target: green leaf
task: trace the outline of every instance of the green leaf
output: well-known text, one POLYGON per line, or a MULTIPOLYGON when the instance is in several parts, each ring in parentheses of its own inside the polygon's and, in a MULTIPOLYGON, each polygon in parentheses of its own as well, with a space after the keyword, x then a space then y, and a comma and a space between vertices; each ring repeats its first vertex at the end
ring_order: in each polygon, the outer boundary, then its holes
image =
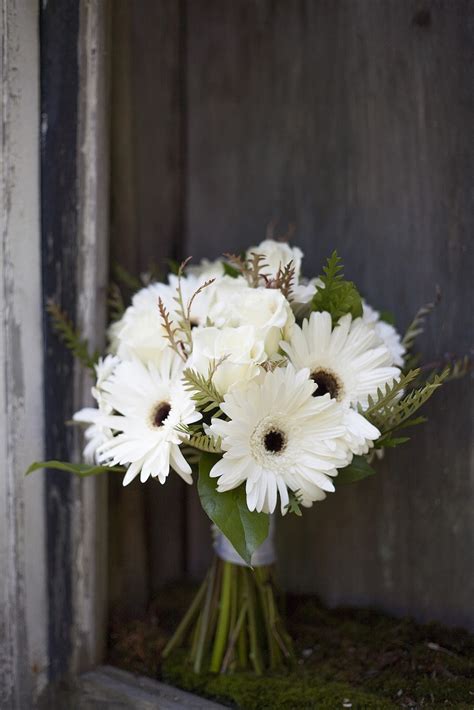
POLYGON ((115 280, 133 292, 141 289, 143 286, 141 279, 127 271, 123 266, 116 262, 112 266, 112 272, 115 280))
POLYGON ((395 326, 396 322, 394 314, 390 311, 385 310, 380 312, 380 320, 390 325, 395 326))
POLYGON ((346 484, 356 482, 361 480, 376 473, 374 469, 369 465, 365 457, 361 456, 354 456, 351 464, 344 468, 339 470, 335 482, 337 484, 346 484))
POLYGON ((289 502, 286 507, 287 512, 292 513, 300 517, 302 516, 301 506, 301 494, 297 491, 293 492, 292 490, 288 490, 289 498, 289 502))
POLYGON ((410 437, 393 437, 387 436, 387 438, 382 437, 377 443, 377 448, 394 448, 410 441, 410 437))
POLYGON ((74 464, 52 460, 49 461, 37 462, 32 463, 25 473, 26 476, 39 469, 52 469, 66 471, 82 477, 92 476, 112 471, 115 472, 124 472, 124 467, 115 467, 94 465, 82 464, 74 464))
POLYGON ((324 274, 319 277, 323 283, 325 287, 318 288, 312 300, 312 309, 315 311, 326 311, 330 313, 334 325, 344 315, 350 313, 353 318, 362 317, 362 300, 353 282, 344 280, 341 260, 336 251, 327 259, 327 265, 323 268, 324 274))
POLYGON ((268 535, 269 523, 269 518, 268 514, 249 511, 246 500, 245 487, 241 486, 233 490, 221 493, 216 491, 216 480, 210 477, 210 472, 213 466, 218 462, 220 457, 210 454, 203 453, 200 460, 198 490, 202 505, 207 515, 225 536, 248 565, 250 566, 253 552, 260 547, 268 535))
POLYGON ((224 274, 233 278, 238 278, 241 274, 238 269, 237 269, 226 262, 222 262, 223 264, 224 274))
POLYGON ((168 259, 167 262, 169 268, 171 273, 175 275, 179 274, 180 267, 180 263, 177 261, 173 259, 168 259))

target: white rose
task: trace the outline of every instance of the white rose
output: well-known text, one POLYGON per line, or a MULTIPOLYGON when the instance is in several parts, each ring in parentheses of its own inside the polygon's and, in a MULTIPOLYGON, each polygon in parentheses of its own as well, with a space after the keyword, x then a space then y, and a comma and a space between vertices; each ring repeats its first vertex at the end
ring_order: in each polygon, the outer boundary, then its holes
POLYGON ((211 261, 207 259, 202 259, 198 265, 191 264, 187 267, 186 272, 189 275, 202 279, 204 281, 214 278, 218 278, 224 275, 224 268, 222 260, 211 261))
POLYGON ((303 252, 297 247, 292 247, 288 244, 283 242, 277 242, 273 240, 267 239, 260 244, 247 250, 247 258, 251 258, 252 253, 262 254, 265 258, 264 262, 268 268, 261 270, 267 275, 271 277, 275 277, 280 267, 283 269, 291 260, 295 273, 294 283, 298 283, 300 275, 303 252))
MULTIPOLYGON (((295 319, 289 303, 279 290, 260 287, 255 289, 239 283, 232 289, 228 283, 223 289, 221 284, 217 285, 214 297, 214 301, 211 305, 209 313, 210 320, 218 327, 236 327, 246 325, 251 325, 255 327, 260 337, 264 342, 267 355, 271 357, 277 353, 280 340, 289 338, 295 319)), ((238 279, 230 279, 236 283, 238 279)))
POLYGON ((189 367, 196 370, 203 375, 207 376, 210 368, 220 361, 213 376, 213 382, 221 394, 225 394, 234 384, 250 381, 260 374, 260 365, 266 358, 263 340, 259 338, 255 328, 249 325, 234 328, 228 327, 220 329, 215 327, 201 327, 193 329, 193 351, 188 363, 189 367))
MULTIPOLYGON (((112 325, 109 330, 110 351, 116 354, 122 359, 129 359, 136 357, 145 362, 157 359, 162 351, 169 345, 159 309, 159 300, 161 299, 170 316, 172 322, 177 323, 181 318, 178 312, 177 296, 178 280, 177 275, 169 275, 169 284, 159 283, 153 283, 135 293, 132 299, 132 304, 128 307, 120 320, 112 325)), ((206 323, 213 288, 214 284, 210 284, 194 297, 192 302, 190 316, 192 325, 202 325, 206 323)), ((207 279, 203 277, 189 275, 181 278, 181 290, 184 308, 186 309, 193 296, 207 279)))
POLYGON ((166 303, 167 307, 172 303, 172 295, 170 287, 164 284, 154 283, 139 291, 132 297, 132 303, 125 311, 121 319, 112 325, 109 330, 109 337, 111 341, 110 350, 122 359, 129 359, 136 357, 144 362, 155 360, 168 345, 158 306, 160 296, 166 303))

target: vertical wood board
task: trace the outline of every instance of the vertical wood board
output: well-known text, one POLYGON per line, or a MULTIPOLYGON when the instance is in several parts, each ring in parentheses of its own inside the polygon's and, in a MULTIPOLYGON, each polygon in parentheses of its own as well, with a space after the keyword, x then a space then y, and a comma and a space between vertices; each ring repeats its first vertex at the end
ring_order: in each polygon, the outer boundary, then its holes
MULTIPOLYGON (((111 234, 110 257, 137 277, 155 264, 164 275, 168 269, 167 258, 181 258, 184 209, 182 121, 182 48, 181 3, 166 0, 136 4, 120 0, 112 4, 112 77, 111 234)), ((183 482, 172 474, 165 487, 154 481, 142 486, 138 481, 124 490, 119 480, 110 481, 109 502, 111 507, 110 550, 109 560, 113 616, 121 618, 143 613, 151 596, 162 584, 183 575, 185 546, 181 532, 184 519, 185 494, 183 482)))
POLYGON ((47 637, 48 611, 45 564, 44 480, 39 476, 25 480, 24 472, 31 461, 43 457, 41 302, 41 268, 39 214, 39 137, 38 10, 36 6, 14 1, 3 0, 0 15, 0 35, 2 39, 0 62, 2 117, 0 123, 0 447, 1 456, 0 477, 0 706, 6 710, 31 707, 46 683, 48 660, 47 637))
MULTIPOLYGON (((420 304, 432 300, 437 284, 443 297, 420 342, 428 362, 449 352, 464 353, 472 348, 473 319, 472 296, 473 247, 472 172, 472 2, 433 2, 421 20, 417 1, 389 0, 382 2, 237 2, 209 0, 200 4, 188 2, 187 69, 187 254, 214 256, 260 241, 270 218, 280 218, 282 232, 289 221, 297 223, 297 242, 306 253, 306 274, 319 272, 323 260, 337 247, 345 262, 347 272, 374 306, 394 311, 403 330, 420 304)), ((431 421, 405 448, 388 454, 376 478, 341 491, 300 519, 287 519, 281 523, 280 549, 283 578, 291 589, 319 593, 327 602, 371 604, 393 611, 474 627, 474 521, 471 513, 474 500, 472 386, 469 380, 449 385, 426 409, 431 421)))

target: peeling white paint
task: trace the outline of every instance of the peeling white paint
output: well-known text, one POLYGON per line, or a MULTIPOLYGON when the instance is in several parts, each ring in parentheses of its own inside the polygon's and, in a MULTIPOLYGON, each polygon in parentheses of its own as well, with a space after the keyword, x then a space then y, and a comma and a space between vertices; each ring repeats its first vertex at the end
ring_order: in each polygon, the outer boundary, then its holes
MULTIPOLYGON (((78 144, 78 177, 79 191, 78 214, 78 303, 77 322, 92 346, 101 348, 105 331, 108 251, 108 100, 107 3, 100 0, 90 0, 81 4, 80 15, 79 56, 80 78, 78 144)), ((73 523, 73 534, 75 557, 75 584, 74 591, 75 613, 74 653, 73 665, 77 671, 92 666, 102 659, 105 648, 107 553, 107 480, 101 477, 75 481, 73 523)), ((75 386, 75 400, 79 408, 90 399, 90 379, 85 373, 77 368, 75 386)))
POLYGON ((0 22, 2 49, 0 60, 1 92, 0 231, 0 450, 2 463, 0 470, 0 708, 30 708, 46 683, 48 610, 45 571, 45 527, 43 492, 44 480, 40 474, 25 480, 24 472, 31 461, 42 457, 43 433, 41 310, 41 276, 39 202, 39 65, 38 8, 35 3, 16 0, 2 0, 0 22))

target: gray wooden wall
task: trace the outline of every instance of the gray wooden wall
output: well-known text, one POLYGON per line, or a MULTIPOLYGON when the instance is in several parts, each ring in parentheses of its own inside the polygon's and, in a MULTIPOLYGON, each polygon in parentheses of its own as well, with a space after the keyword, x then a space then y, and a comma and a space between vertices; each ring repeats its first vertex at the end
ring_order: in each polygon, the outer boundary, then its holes
MULTIPOLYGON (((297 223, 296 243, 304 249, 306 273, 317 273, 325 257, 337 246, 348 272, 375 306, 395 311, 402 329, 420 304, 431 300, 438 285, 443 297, 420 343, 428 361, 448 352, 462 354, 474 347, 473 323, 472 78, 474 3, 464 0, 198 0, 143 0, 139 3, 113 2, 112 257, 134 271, 167 257, 212 256, 260 241, 270 218, 297 223)), ((386 457, 376 478, 342 490, 298 519, 290 517, 278 523, 281 578, 287 589, 318 593, 329 604, 353 603, 474 628, 474 500, 472 379, 451 384, 428 405, 429 422, 409 444, 386 457)), ((136 614, 163 582, 185 574, 197 579, 203 572, 210 557, 208 523, 197 503, 195 490, 185 489, 176 476, 167 486, 135 484, 124 491, 111 485, 111 585, 113 609, 136 614)))

